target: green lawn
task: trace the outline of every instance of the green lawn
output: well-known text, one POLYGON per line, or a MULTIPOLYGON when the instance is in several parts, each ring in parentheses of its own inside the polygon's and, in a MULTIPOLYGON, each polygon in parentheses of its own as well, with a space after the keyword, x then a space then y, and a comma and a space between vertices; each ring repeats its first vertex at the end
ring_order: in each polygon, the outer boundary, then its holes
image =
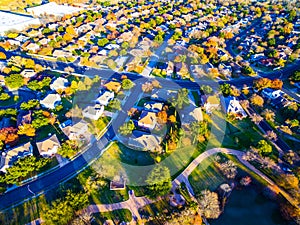
POLYGON ((13 225, 26 224, 40 217, 40 214, 43 208, 45 207, 46 203, 46 199, 44 195, 41 195, 41 196, 17 206, 12 209, 8 209, 0 213, 0 224, 6 225, 5 224, 13 225))
POLYGON ((91 132, 92 133, 96 135, 99 135, 102 131, 103 133, 104 128, 107 126, 111 119, 112 118, 108 117, 103 116, 105 117, 100 117, 99 119, 95 121, 95 120, 90 121, 89 124, 89 128, 91 132))
POLYGON ((36 133, 36 141, 40 141, 45 140, 48 136, 49 138, 49 134, 54 135, 52 134, 56 134, 59 140, 61 140, 64 136, 63 132, 56 126, 58 125, 48 125, 46 126, 45 126, 39 129, 36 133))
POLYGON ((224 116, 221 112, 215 111, 212 124, 212 133, 210 139, 209 137, 208 149, 216 147, 223 147, 236 149, 240 150, 247 149, 252 145, 257 143, 259 140, 264 139, 256 125, 252 122, 250 118, 246 118, 242 120, 237 120, 231 121, 224 117, 224 116))
POLYGON ((121 224, 119 223, 123 221, 125 222, 129 222, 132 220, 132 216, 130 211, 127 209, 123 209, 121 210, 117 210, 109 212, 103 213, 97 213, 93 214, 94 218, 95 218, 95 222, 98 224, 104 224, 104 222, 108 220, 112 220, 114 223, 115 224, 121 224))
POLYGON ((226 155, 227 158, 234 162, 237 167, 247 173, 253 178, 260 183, 265 186, 269 185, 268 184, 267 182, 255 173, 253 172, 241 163, 240 162, 235 156, 231 155, 226 155))
POLYGON ((152 222, 145 223, 148 225, 159 225, 164 224, 165 220, 167 216, 171 216, 174 209, 169 203, 170 202, 165 199, 161 200, 160 200, 152 204, 150 204, 140 209, 139 210, 141 216, 150 216, 154 219, 150 221, 152 222), (159 216, 163 213, 163 217, 159 216))
POLYGON ((216 167, 214 164, 214 157, 216 156, 211 156, 203 161, 201 164, 199 164, 197 168, 193 171, 189 177, 189 180, 192 186, 195 193, 195 194, 199 194, 202 191, 206 189, 213 190, 217 190, 218 186, 227 181, 226 180, 226 179, 216 167))
MULTIPOLYGON (((154 164, 154 161, 148 152, 134 151, 119 143, 113 143, 109 149, 97 160, 88 168, 83 171, 79 175, 68 182, 72 184, 81 188, 85 185, 88 178, 93 172, 104 174, 106 183, 99 191, 92 192, 90 199, 91 203, 101 204, 116 203, 114 202, 126 201, 128 198, 128 191, 131 187, 124 190, 116 191, 110 191, 109 186, 110 181, 116 176, 120 175, 120 172, 128 177, 128 179, 134 182, 137 177, 136 173, 137 174, 139 167, 136 166, 149 165, 154 164)), ((128 184, 132 184, 129 181, 128 184)), ((139 188, 137 187, 137 193, 139 188)))

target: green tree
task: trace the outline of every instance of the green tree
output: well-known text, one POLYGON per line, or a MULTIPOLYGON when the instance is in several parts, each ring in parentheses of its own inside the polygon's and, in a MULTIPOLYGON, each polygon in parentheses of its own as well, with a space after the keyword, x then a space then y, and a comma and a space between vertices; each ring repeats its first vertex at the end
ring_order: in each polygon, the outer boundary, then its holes
POLYGON ((38 129, 44 126, 47 126, 50 122, 49 118, 46 116, 45 115, 43 110, 37 110, 39 111, 35 111, 33 115, 34 115, 34 118, 32 122, 32 126, 36 129, 38 129))
POLYGON ((109 43, 109 40, 106 38, 101 38, 103 39, 99 39, 97 43, 98 45, 98 46, 102 47, 109 43))
POLYGON ((21 158, 17 161, 10 167, 6 169, 6 172, 4 176, 0 177, 0 182, 2 182, 8 184, 18 184, 20 181, 30 177, 28 176, 34 172, 36 173, 50 162, 50 159, 46 158, 37 159, 37 158, 33 156, 29 156, 27 157, 21 158))
POLYGON ((270 155, 268 154, 272 153, 272 146, 267 142, 268 141, 262 140, 260 141, 259 141, 256 147, 257 150, 260 155, 270 155))
POLYGON ((268 45, 271 46, 275 46, 276 44, 276 39, 274 38, 272 38, 268 40, 268 45))
POLYGON ((183 109, 183 107, 189 104, 188 92, 189 91, 185 88, 178 90, 177 96, 172 98, 171 100, 172 106, 177 108, 179 109, 183 109))
POLYGON ((231 92, 231 85, 227 83, 223 83, 225 84, 220 85, 220 90, 225 97, 229 96, 231 92))
POLYGON ((41 81, 34 80, 28 83, 27 87, 32 90, 37 91, 42 90, 46 88, 49 88, 50 84, 52 80, 50 77, 46 77, 41 81))
POLYGON ((108 107, 114 110, 121 110, 121 104, 120 100, 115 98, 116 99, 111 100, 108 105, 108 107))
POLYGON ((1 93, 0 96, 0 101, 5 101, 9 99, 10 99, 10 95, 6 93, 1 93))
POLYGON ((89 202, 88 197, 89 196, 85 193, 79 192, 81 193, 75 193, 69 190, 68 189, 67 194, 65 200, 69 203, 73 210, 75 212, 86 207, 87 206, 89 202))
POLYGON ((19 74, 12 74, 9 76, 5 77, 5 84, 11 89, 18 89, 22 86, 24 85, 24 78, 19 74))
POLYGON ((300 71, 296 71, 290 78, 292 81, 296 82, 300 82, 300 71))
POLYGON ((122 43, 121 47, 126 50, 127 49, 129 48, 129 43, 125 41, 125 42, 122 43))
POLYGON ((145 182, 147 183, 146 190, 146 194, 149 198, 154 199, 155 199, 160 196, 163 196, 169 193, 172 187, 171 180, 170 170, 166 167, 164 166, 158 165, 156 166, 155 166, 153 170, 149 173, 145 182))
POLYGON ((59 154, 64 157, 69 158, 70 158, 75 155, 78 151, 79 149, 77 144, 76 141, 66 140, 68 141, 64 142, 58 150, 58 154, 59 154))
POLYGON ((202 85, 201 88, 205 94, 211 94, 213 91, 212 87, 208 85, 202 85))
POLYGON ((119 132, 120 134, 126 136, 128 136, 132 134, 132 132, 135 128, 135 126, 132 120, 129 120, 129 121, 125 123, 121 126, 120 125, 119 132))
POLYGON ((131 80, 126 78, 127 79, 123 79, 122 82, 122 88, 126 90, 131 89, 134 85, 134 84, 131 80))
POLYGON ((22 102, 22 104, 20 106, 21 109, 24 110, 29 110, 37 108, 39 108, 40 105, 39 100, 30 100, 27 102, 22 102))
POLYGON ((52 205, 46 207, 43 211, 41 216, 47 225, 65 225, 69 223, 73 217, 74 215, 74 213, 71 206, 65 201, 61 201, 63 200, 59 199, 55 201, 50 204, 52 205))

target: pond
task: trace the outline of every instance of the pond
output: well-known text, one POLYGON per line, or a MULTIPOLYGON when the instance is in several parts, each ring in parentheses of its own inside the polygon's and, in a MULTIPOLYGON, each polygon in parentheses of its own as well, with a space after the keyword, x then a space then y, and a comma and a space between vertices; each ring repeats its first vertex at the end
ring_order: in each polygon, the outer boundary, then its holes
POLYGON ((235 189, 230 196, 225 207, 223 214, 216 220, 211 220, 208 222, 212 225, 230 225, 234 224, 241 225, 251 225, 255 224, 262 225, 283 225, 287 224, 280 214, 279 206, 275 202, 268 199, 261 194, 252 187, 247 187, 240 190, 235 189))

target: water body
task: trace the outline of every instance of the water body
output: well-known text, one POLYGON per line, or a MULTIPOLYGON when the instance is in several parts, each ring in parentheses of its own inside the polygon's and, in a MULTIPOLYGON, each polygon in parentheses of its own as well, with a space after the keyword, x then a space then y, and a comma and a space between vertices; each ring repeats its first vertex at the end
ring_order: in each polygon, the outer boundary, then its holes
POLYGON ((261 194, 256 191, 253 187, 248 187, 240 190, 234 189, 228 200, 224 211, 220 217, 216 220, 211 220, 208 222, 212 225, 255 225, 253 224, 262 225, 287 225, 286 221, 281 217, 279 207, 275 202, 268 199, 261 194))

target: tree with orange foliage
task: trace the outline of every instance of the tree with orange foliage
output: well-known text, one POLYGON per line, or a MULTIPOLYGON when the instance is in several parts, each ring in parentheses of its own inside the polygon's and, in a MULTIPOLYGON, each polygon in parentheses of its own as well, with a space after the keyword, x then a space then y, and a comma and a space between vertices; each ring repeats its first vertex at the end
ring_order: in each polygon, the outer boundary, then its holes
POLYGON ((282 89, 283 83, 280 79, 274 79, 271 84, 271 88, 276 89, 282 89))
POLYGON ((19 137, 17 133, 17 129, 12 127, 7 127, 9 128, 2 128, 0 131, 0 141, 1 141, 6 144, 13 145, 15 145, 18 140, 19 137))
POLYGON ((270 79, 266 78, 262 78, 255 80, 253 84, 253 87, 258 90, 260 90, 271 87, 272 81, 270 79))
POLYGON ((163 124, 167 123, 168 119, 168 115, 167 115, 166 111, 161 111, 157 113, 157 115, 158 123, 163 124))
POLYGON ((4 52, 0 52, 0 58, 1 60, 5 60, 7 58, 4 52))

